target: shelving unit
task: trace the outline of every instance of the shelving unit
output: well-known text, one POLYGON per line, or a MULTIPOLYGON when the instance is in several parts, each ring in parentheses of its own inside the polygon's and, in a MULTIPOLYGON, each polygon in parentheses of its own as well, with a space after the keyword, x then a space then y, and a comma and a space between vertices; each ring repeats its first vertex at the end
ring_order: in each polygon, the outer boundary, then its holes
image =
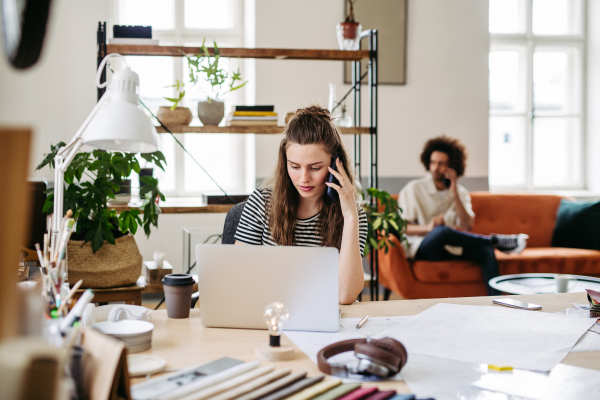
MULTIPOLYGON (((354 152, 355 168, 358 179, 362 178, 361 161, 361 135, 369 135, 370 145, 370 154, 368 186, 378 188, 378 154, 377 150, 378 116, 378 31, 373 29, 361 32, 361 44, 365 38, 369 46, 367 50, 348 51, 323 49, 222 48, 218 48, 221 57, 251 58, 285 60, 350 61, 352 66, 353 116, 354 128, 341 128, 341 134, 354 134, 354 152), (369 125, 363 128, 361 121, 362 99, 361 60, 368 60, 368 71, 369 125)), ((98 52, 97 57, 98 66, 106 54, 117 53, 124 55, 181 57, 185 54, 199 54, 200 47, 170 46, 119 45, 107 45, 106 22, 99 23, 97 35, 98 52)), ((283 126, 229 126, 225 127, 205 126, 174 126, 168 128, 174 133, 212 133, 235 134, 278 134, 283 132, 283 126)), ((377 252, 373 251, 370 256, 371 268, 371 279, 370 286, 372 299, 379 299, 378 280, 378 263, 377 252)), ((103 94, 105 89, 98 89, 98 100, 103 94)), ((106 79, 106 72, 104 71, 101 79, 103 83, 106 79)), ((214 55, 214 48, 208 48, 209 53, 214 55)), ((165 133, 164 129, 157 128, 158 133, 165 133)))
MULTIPOLYGON (((212 133, 235 134, 279 134, 283 133, 285 127, 281 126, 190 126, 175 125, 171 126, 167 126, 172 133, 212 133)), ((341 134, 369 134, 369 128, 361 127, 352 127, 350 128, 338 128, 341 134)), ((165 129, 160 126, 156 126, 157 132, 160 133, 167 133, 165 129)))

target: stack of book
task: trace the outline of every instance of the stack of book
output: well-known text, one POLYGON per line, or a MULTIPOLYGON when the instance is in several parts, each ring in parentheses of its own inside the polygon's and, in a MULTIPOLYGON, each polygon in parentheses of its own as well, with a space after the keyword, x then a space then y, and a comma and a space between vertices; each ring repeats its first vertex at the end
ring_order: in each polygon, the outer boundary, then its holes
POLYGON ((233 110, 227 118, 227 126, 276 126, 278 119, 277 114, 274 110, 274 106, 264 105, 260 106, 234 106, 233 110))

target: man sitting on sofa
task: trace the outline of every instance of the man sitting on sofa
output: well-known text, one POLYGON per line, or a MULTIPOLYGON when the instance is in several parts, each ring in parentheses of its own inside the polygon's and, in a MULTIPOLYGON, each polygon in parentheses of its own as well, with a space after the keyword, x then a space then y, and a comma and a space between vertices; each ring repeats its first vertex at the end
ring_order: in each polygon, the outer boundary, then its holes
POLYGON ((487 236, 468 233, 472 228, 475 216, 471 206, 471 200, 468 190, 456 182, 463 175, 466 165, 466 156, 465 147, 458 140, 441 136, 427 141, 421 156, 421 162, 429 173, 423 178, 411 181, 401 191, 399 197, 399 205, 407 222, 406 234, 408 239, 407 256, 417 260, 440 261, 454 259, 463 259, 478 263, 482 269, 482 274, 489 295, 498 294, 489 285, 489 280, 499 275, 498 265, 494 252, 494 247, 508 253, 513 252, 520 253, 526 246, 527 235, 497 235, 487 236))

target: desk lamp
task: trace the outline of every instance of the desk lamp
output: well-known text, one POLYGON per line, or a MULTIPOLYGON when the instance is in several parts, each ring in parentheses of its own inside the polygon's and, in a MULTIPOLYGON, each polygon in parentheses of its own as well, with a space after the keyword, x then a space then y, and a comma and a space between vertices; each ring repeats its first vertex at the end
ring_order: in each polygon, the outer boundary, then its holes
POLYGON ((281 335, 283 328, 289 317, 289 311, 281 302, 274 302, 267 305, 264 310, 263 317, 269 331, 269 344, 262 343, 256 347, 255 352, 256 356, 264 360, 277 361, 282 361, 289 360, 294 358, 294 348, 291 346, 281 346, 281 335))
MULTIPOLYGON (((73 160, 80 148, 85 144, 95 148, 110 151, 149 153, 157 151, 157 132, 147 115, 138 107, 139 99, 139 76, 128 67, 114 71, 111 83, 104 94, 98 102, 70 142, 59 150, 55 158, 54 213, 52 228, 52 242, 56 243, 57 237, 60 230, 63 213, 64 187, 64 173, 73 160)), ((97 71, 96 82, 99 89, 107 86, 107 82, 100 83, 100 78, 105 65, 109 58, 118 57, 126 61, 125 57, 119 54, 110 54, 103 59, 97 71)))

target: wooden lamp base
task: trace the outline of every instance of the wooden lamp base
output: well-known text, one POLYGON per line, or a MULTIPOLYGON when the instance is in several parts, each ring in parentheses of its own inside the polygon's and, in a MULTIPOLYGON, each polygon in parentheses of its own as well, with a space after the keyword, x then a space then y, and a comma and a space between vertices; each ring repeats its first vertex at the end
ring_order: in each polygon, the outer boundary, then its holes
POLYGON ((263 360, 270 361, 285 361, 293 359, 295 355, 295 351, 293 346, 285 346, 273 347, 266 343, 262 343, 257 345, 255 349, 255 355, 259 358, 263 360))

